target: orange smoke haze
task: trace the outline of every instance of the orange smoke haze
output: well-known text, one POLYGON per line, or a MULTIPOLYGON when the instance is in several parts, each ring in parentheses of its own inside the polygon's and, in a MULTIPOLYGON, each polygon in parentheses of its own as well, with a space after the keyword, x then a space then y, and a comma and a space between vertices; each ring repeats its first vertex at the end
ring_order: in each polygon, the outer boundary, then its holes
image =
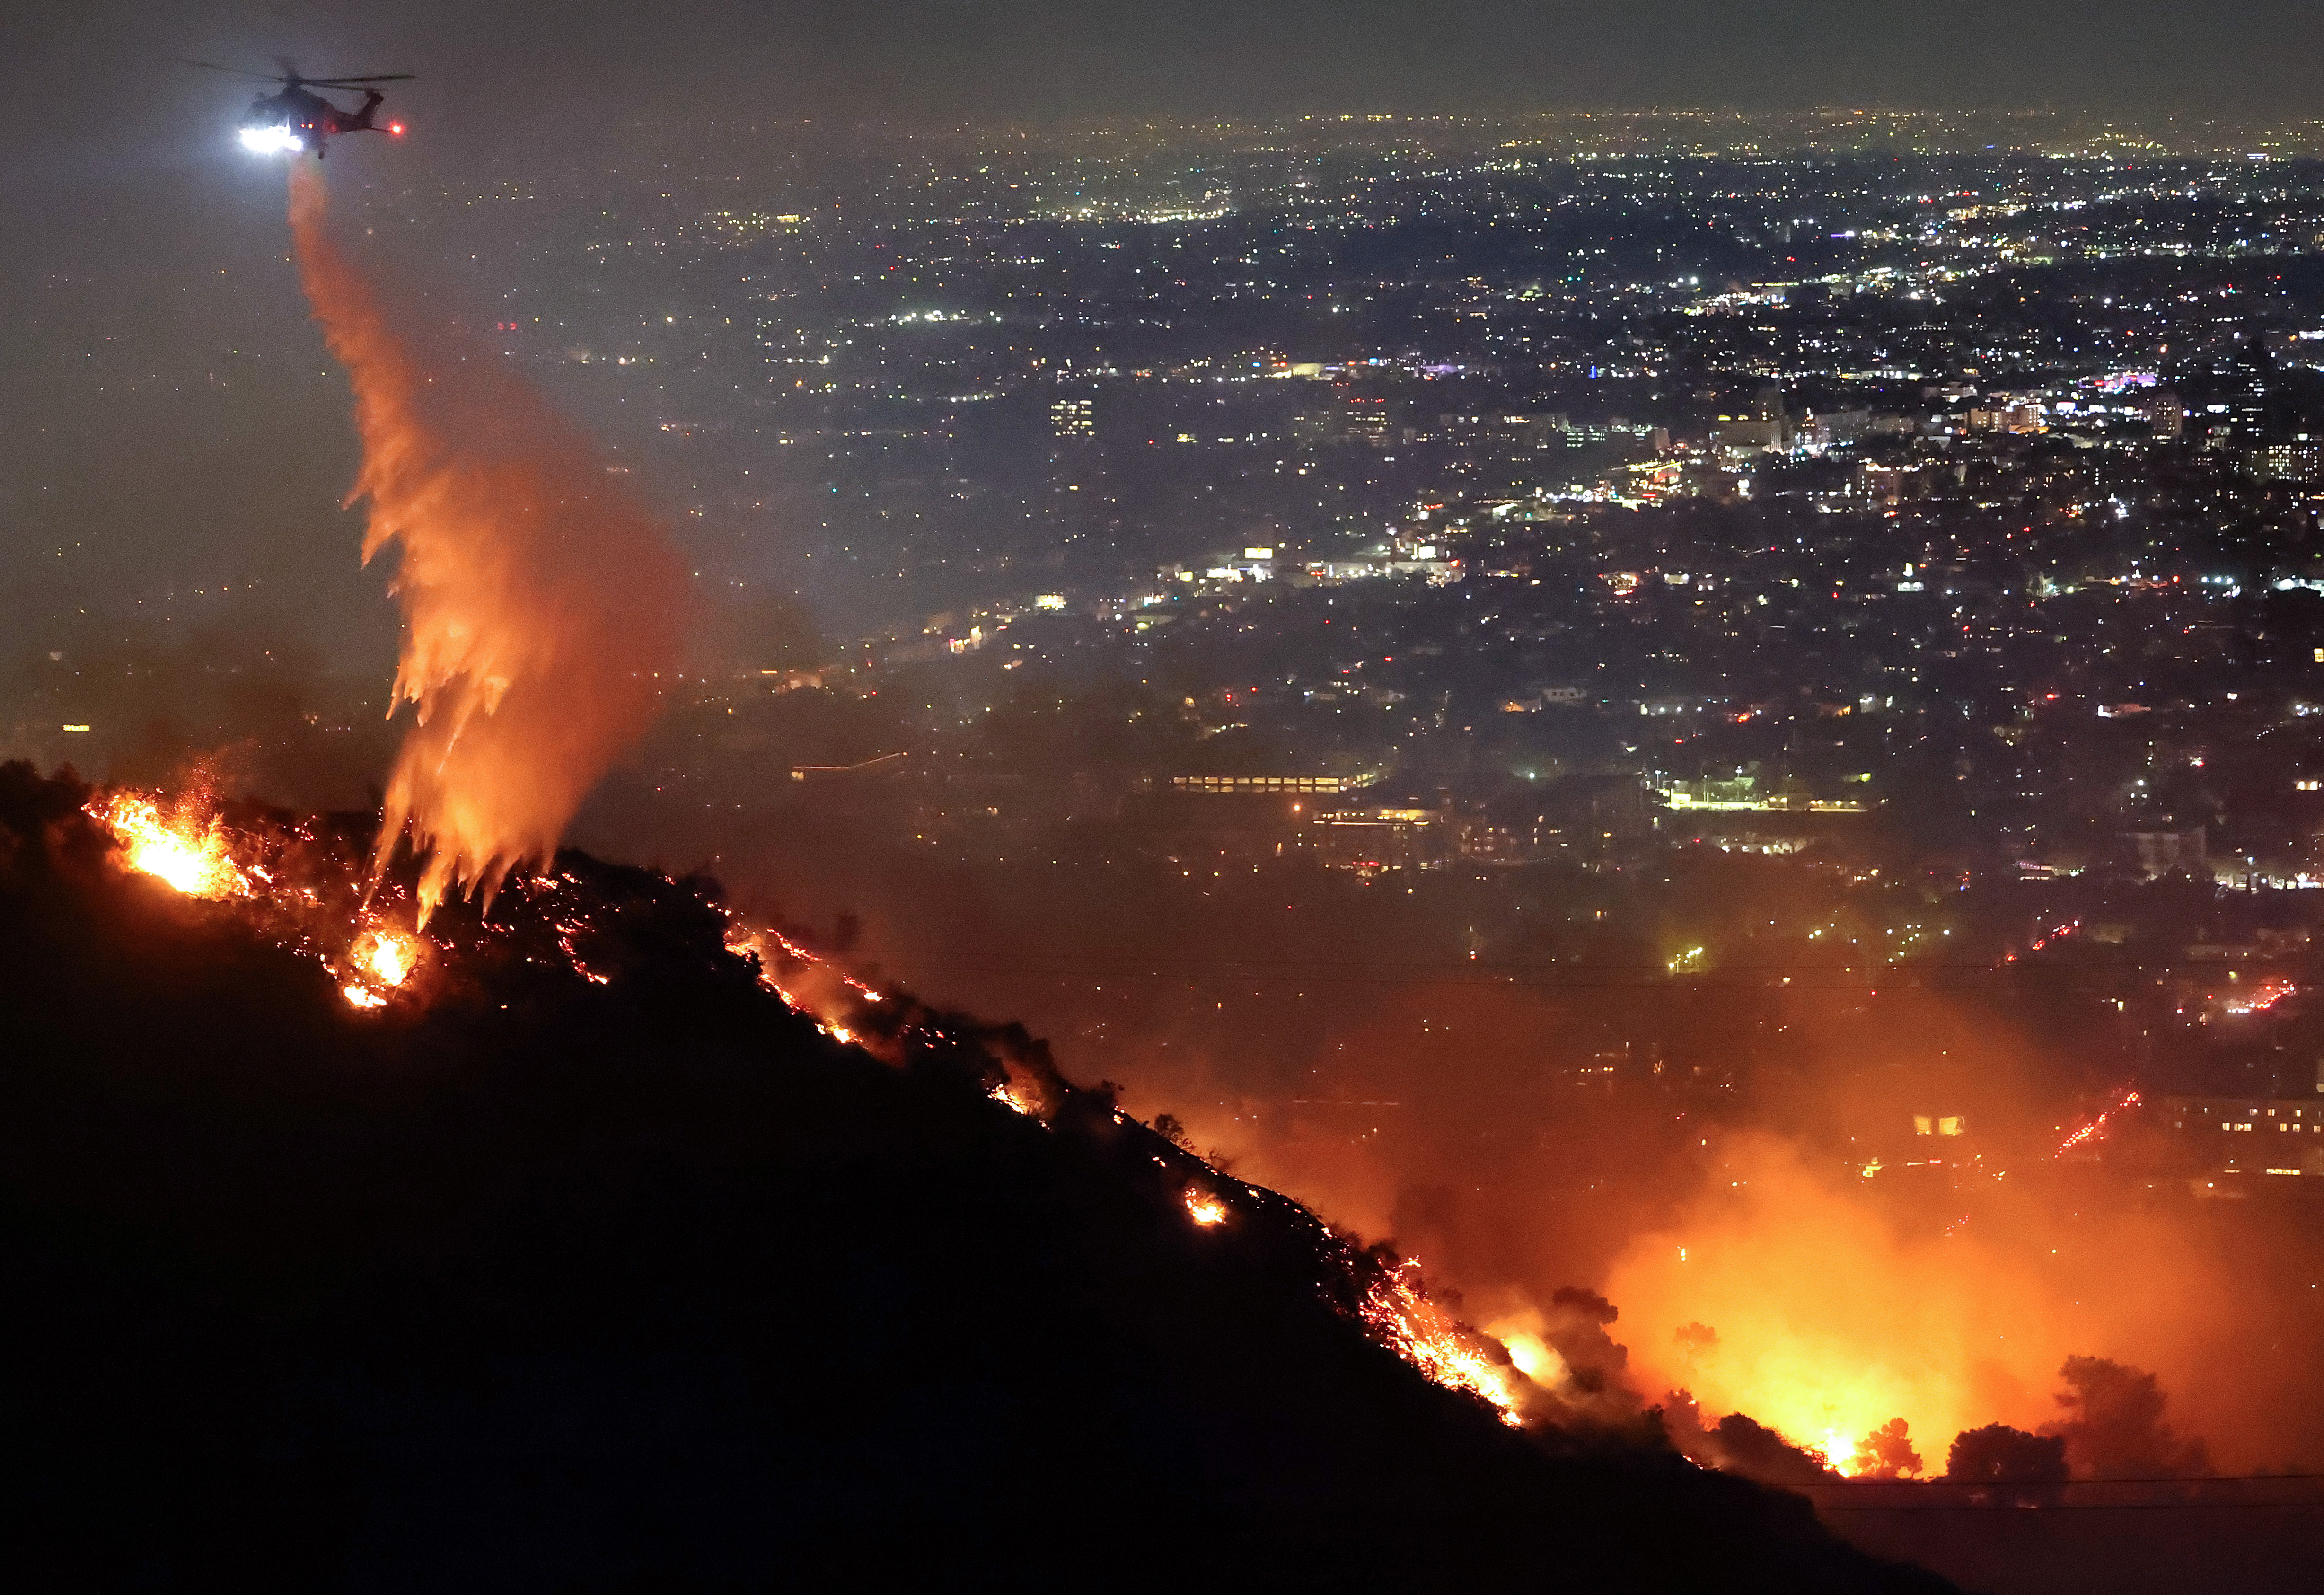
POLYGON ((2324 1452, 2314 1367, 2316 1254, 2302 1212, 2190 1201, 2183 1181, 2148 1182, 2107 1166, 2059 1162, 2060 1126, 2031 1046, 1937 998, 1893 1014, 1820 1017, 1804 1003, 1788 1012, 1784 1054, 1748 1107, 1716 1090, 1671 1095, 1642 1065, 1619 1084, 1594 1084, 1589 1040, 1552 1065, 1560 1033, 1590 1035, 1568 1005, 1513 991, 1449 987, 1394 994, 1264 1094, 1235 1088, 1219 1066, 1185 1045, 1103 1057, 1134 1112, 1170 1111, 1239 1174, 1309 1202, 1331 1221, 1428 1258, 1431 1281, 1456 1290, 1463 1317, 1499 1336, 1537 1383, 1565 1390, 1546 1324, 1561 1287, 1582 1286, 1611 1301, 1612 1384, 1636 1393, 1610 1412, 1689 1390, 1709 1421, 1739 1411, 1855 1471, 1868 1436, 1901 1417, 1932 1474, 1960 1431, 1998 1422, 2031 1431, 2061 1421, 2061 1370, 2070 1356, 2107 1357, 2158 1375, 2175 1430, 2208 1442, 2213 1462, 2228 1470, 2306 1465, 2324 1452), (1941 1171, 1913 1166, 1940 1144, 1912 1130, 1914 1111, 1961 1110, 1976 1133, 1941 1147, 1962 1166, 1941 1171))
POLYGON ((328 232, 324 182, 309 161, 291 165, 290 221, 303 285, 332 352, 349 371, 364 460, 349 499, 369 502, 364 561, 394 541, 401 557, 392 588, 406 619, 393 701, 418 710, 388 783, 376 870, 406 834, 428 859, 420 887, 421 921, 448 890, 492 893, 512 868, 549 858, 585 796, 653 717, 660 686, 680 659, 685 574, 675 548, 649 515, 613 484, 587 444, 551 415, 535 392, 503 369, 501 354, 399 327, 385 302, 328 232))
MULTIPOLYGON (((1947 1445, 1962 1430, 2000 1421, 2028 1431, 2059 1421, 2059 1371, 2070 1355, 2101 1354, 2160 1370, 2182 1422, 2191 1383, 2214 1420, 2224 1417, 2200 1371, 2208 1360, 2227 1357, 2255 1325, 2236 1323, 2237 1282, 2190 1225, 2154 1212, 2073 1211, 2033 1191, 2010 1193, 2006 1179, 1964 1201, 1955 1222, 1899 1222, 1876 1203, 1864 1177, 1769 1135, 1744 1135, 1725 1146, 1716 1172, 1666 1226, 1636 1235, 1610 1268, 1605 1290, 1619 1306, 1635 1381, 1646 1391, 1690 1390, 1709 1415, 1741 1411, 1841 1464, 1866 1435, 1899 1416, 1936 1472, 1947 1445)), ((2282 1463, 2263 1451, 2253 1461, 2282 1463)))

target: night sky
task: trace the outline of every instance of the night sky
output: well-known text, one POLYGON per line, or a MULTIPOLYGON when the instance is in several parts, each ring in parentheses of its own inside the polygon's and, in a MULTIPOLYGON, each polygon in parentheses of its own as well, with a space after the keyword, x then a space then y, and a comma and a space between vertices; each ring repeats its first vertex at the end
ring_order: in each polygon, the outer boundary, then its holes
POLYGON ((1763 107, 1862 101, 1923 106, 2046 105, 2125 110, 2311 112, 2321 97, 2311 68, 2324 24, 2313 7, 2281 1, 2204 5, 2153 0, 1967 0, 1945 5, 1835 0, 1749 4, 1673 0, 1591 5, 1552 0, 1266 0, 1167 4, 893 0, 783 5, 742 0, 682 0, 650 6, 601 0, 559 5, 192 3, 32 7, 10 28, 4 125, 11 152, 97 138, 100 148, 143 151, 171 116, 198 117, 217 87, 180 77, 151 57, 175 53, 257 63, 281 51, 322 69, 410 69, 427 73, 425 108, 464 131, 501 113, 501 96, 540 97, 523 115, 681 114, 696 100, 892 116, 1522 108, 1564 105, 1702 104, 1763 107))

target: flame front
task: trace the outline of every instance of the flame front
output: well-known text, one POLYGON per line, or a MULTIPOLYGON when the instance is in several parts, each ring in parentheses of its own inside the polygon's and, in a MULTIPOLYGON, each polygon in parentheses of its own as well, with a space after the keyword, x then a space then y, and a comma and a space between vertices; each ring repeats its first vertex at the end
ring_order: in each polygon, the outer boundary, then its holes
POLYGON ((391 708, 409 701, 418 715, 389 779, 374 881, 405 834, 429 857, 419 885, 420 925, 448 890, 476 891, 489 900, 512 869, 548 860, 586 792, 650 721, 662 683, 675 679, 685 586, 678 553, 650 517, 615 487, 593 453, 493 356, 431 354, 392 323, 384 303, 328 233, 322 178, 304 164, 292 167, 290 217, 302 281, 332 352, 349 371, 364 459, 349 501, 367 500, 366 563, 392 541, 401 551, 393 589, 407 622, 391 708))
POLYGON ((1504 1422, 1515 1427, 1522 1424, 1517 1386, 1511 1370, 1489 1358, 1477 1337, 1466 1332, 1427 1295, 1419 1282, 1416 1260, 1381 1272, 1368 1289, 1360 1314, 1375 1336, 1437 1384, 1479 1396, 1496 1407, 1504 1422))
MULTIPOLYGON (((1415 1261, 1377 1271, 1351 1256, 1347 1263, 1365 1282, 1356 1313, 1371 1337, 1400 1356, 1434 1383, 1480 1397, 1511 1426, 1522 1426, 1525 1373, 1489 1351, 1490 1341, 1456 1321, 1426 1295, 1415 1261)), ((754 966, 759 983, 789 1007, 813 1019, 823 1032, 844 1043, 860 1039, 853 1027, 886 1002, 881 992, 774 929, 750 925, 729 909, 726 950, 754 966)), ((1003 1051, 1003 1075, 986 1086, 989 1099, 1038 1123, 1048 1124, 1058 1105, 1054 1081, 1003 1051)), ((1216 1229, 1231 1221, 1234 1211, 1213 1188, 1196 1183, 1183 1189, 1180 1198, 1190 1221, 1200 1229, 1216 1229)), ((1557 1352, 1534 1337, 1527 1337, 1534 1366, 1563 1374, 1557 1352)))
POLYGON ((215 820, 197 825, 182 814, 174 821, 164 819, 155 802, 133 793, 118 793, 94 812, 124 844, 125 863, 133 870, 154 876, 189 897, 220 899, 248 895, 249 880, 232 859, 222 825, 215 820))

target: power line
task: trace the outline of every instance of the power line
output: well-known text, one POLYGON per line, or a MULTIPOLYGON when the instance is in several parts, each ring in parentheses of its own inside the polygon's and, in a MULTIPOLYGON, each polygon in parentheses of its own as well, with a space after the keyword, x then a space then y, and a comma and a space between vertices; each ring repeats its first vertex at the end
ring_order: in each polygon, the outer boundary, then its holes
POLYGON ((1842 1478, 1786 1487, 1803 1489, 1867 1488, 1875 1489, 2084 1489, 2129 1485, 2246 1484, 2324 1480, 2324 1473, 2265 1473, 2250 1475, 2182 1475, 2070 1480, 2054 1482, 1955 1480, 1941 1476, 1929 1479, 1895 1479, 1842 1478))
POLYGON ((1636 989, 1651 984, 1671 991, 1876 992, 1884 988, 1897 991, 1981 991, 2002 997, 2030 991, 2116 992, 2120 980, 2014 975, 2006 982, 1984 984, 1971 977, 1994 973, 1981 965, 1939 966, 1937 973, 1963 978, 1929 980, 1930 967, 1863 973, 1778 965, 1757 965, 1731 972, 1731 978, 1692 976, 1674 980, 1666 964, 1496 965, 1475 963, 1425 966, 1397 963, 1254 958, 1139 960, 1139 966, 1014 963, 963 963, 939 958, 924 961, 908 951, 890 951, 879 961, 908 965, 910 973, 1096 980, 1267 979, 1323 985, 1435 985, 1486 988, 1521 985, 1560 990, 1636 989))
POLYGON ((2036 1495, 2127 1487, 2182 1489, 2195 1487, 2298 1485, 2324 1481, 2324 1473, 2286 1473, 2279 1474, 2176 1476, 2078 1480, 2052 1483, 1952 1480, 1942 1477, 1925 1480, 1837 1479, 1784 1486, 1798 1491, 1886 1490, 1896 1498, 1877 1502, 1816 1501, 1818 1512, 1976 1512, 2022 1509, 2050 1511, 2272 1510, 2324 1508, 2324 1493, 2309 1492, 2304 1498, 2102 1501, 2028 1498, 2036 1495), (1960 1498, 1969 1493, 1988 1495, 1991 1498, 1960 1498))
POLYGON ((1937 1502, 1884 1505, 1816 1505, 1819 1513, 1926 1512, 1981 1512, 2012 1510, 2033 1510, 2043 1512, 2202 1510, 2253 1511, 2324 1508, 2324 1497, 2305 1500, 2281 1501, 2142 1502, 2106 1503, 2037 1503, 2028 1506, 2016 1497, 1985 1502, 1937 1502))

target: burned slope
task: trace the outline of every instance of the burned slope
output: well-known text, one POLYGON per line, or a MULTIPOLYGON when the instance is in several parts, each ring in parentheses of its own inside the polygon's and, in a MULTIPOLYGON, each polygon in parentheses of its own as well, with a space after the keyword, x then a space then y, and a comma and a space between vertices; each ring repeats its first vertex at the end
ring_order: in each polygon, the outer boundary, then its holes
POLYGON ((315 962, 259 936, 235 905, 196 902, 120 870, 75 786, 0 767, 0 1256, 12 1305, 0 1434, 17 1480, 6 1554, 14 1588, 730 1589, 935 1576, 947 1587, 1434 1586, 1924 1589, 1935 1581, 1876 1565, 1826 1537, 1799 1502, 1694 1469, 1664 1448, 1513 1432, 1483 1403, 1433 1385, 1361 1332, 1348 1249, 1296 1206, 1232 1183, 1233 1219, 1197 1228, 1184 1205, 1194 1161, 1089 1092, 1063 1094, 1047 1125, 991 1100, 997 1038, 930 1015, 893 1064, 835 1042, 767 993, 722 944, 724 918, 691 888, 567 856, 564 892, 587 899, 603 984, 549 954, 575 919, 512 892, 492 917, 445 910, 446 966, 425 1000, 357 1010, 315 962))

